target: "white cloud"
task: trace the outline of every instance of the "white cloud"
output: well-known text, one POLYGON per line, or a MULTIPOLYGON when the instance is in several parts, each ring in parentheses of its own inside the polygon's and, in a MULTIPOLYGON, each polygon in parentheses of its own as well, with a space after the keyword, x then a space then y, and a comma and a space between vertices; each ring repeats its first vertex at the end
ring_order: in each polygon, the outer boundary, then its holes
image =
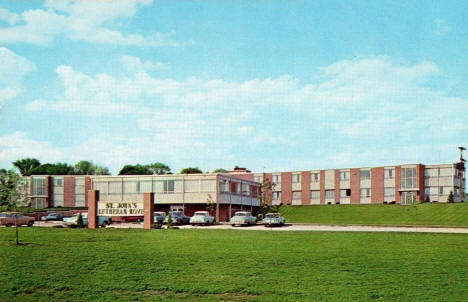
POLYGON ((434 33, 439 36, 443 35, 449 32, 450 31, 450 27, 446 24, 444 20, 439 18, 435 18, 437 19, 434 19, 434 33))
POLYGON ((0 111, 2 108, 4 103, 8 100, 12 99, 22 92, 22 82, 24 77, 31 72, 35 70, 35 65, 29 61, 25 58, 14 53, 8 49, 4 47, 0 47, 0 111))
MULTIPOLYGON (((416 141, 431 142, 441 144, 460 140, 468 130, 466 120, 468 99, 451 97, 440 91, 429 88, 427 83, 441 72, 434 63, 425 61, 411 65, 393 64, 388 57, 373 57, 369 58, 341 61, 322 68, 319 77, 314 82, 304 83, 288 75, 272 78, 247 80, 240 82, 192 77, 182 81, 152 76, 141 70, 128 77, 114 77, 106 74, 88 75, 67 66, 60 66, 56 71, 65 89, 53 99, 46 101, 37 100, 28 104, 27 109, 39 111, 77 112, 86 115, 101 116, 105 114, 120 115, 121 119, 132 117, 139 130, 137 137, 113 139, 111 134, 104 139, 113 145, 103 145, 101 153, 114 147, 116 158, 124 158, 127 153, 129 159, 162 157, 174 162, 201 162, 209 150, 209 157, 224 160, 231 158, 233 150, 245 150, 251 152, 264 152, 272 148, 280 152, 293 149, 307 139, 307 144, 329 150, 342 149, 342 141, 353 141, 362 146, 372 146, 371 150, 392 146, 397 142, 411 146, 416 141), (132 146, 127 149, 118 144, 132 146)), ((360 160, 367 149, 363 151, 349 151, 360 160)), ((325 158, 327 154, 319 154, 320 158, 325 158)), ((405 152, 396 152, 401 156, 405 152)))
POLYGON ((47 45, 52 43, 56 37, 65 37, 74 41, 85 41, 95 43, 104 43, 126 45, 153 46, 180 46, 188 43, 178 41, 171 39, 175 32, 163 33, 158 32, 146 36, 139 34, 125 34, 115 29, 117 21, 129 19, 135 16, 140 6, 152 4, 152 0, 122 0, 117 3, 111 0, 104 0, 96 1, 86 0, 84 1, 46 1, 42 9, 26 10, 19 16, 5 9, 0 12, 0 16, 5 16, 13 26, 0 29, 0 42, 7 43, 26 43, 42 45, 47 45))
POLYGON ((0 136, 0 161, 5 162, 10 162, 21 158, 28 157, 40 158, 41 160, 55 162, 62 160, 64 157, 63 153, 52 145, 52 143, 39 141, 29 138, 25 132, 18 131, 8 135, 0 136))
POLYGON ((18 14, 11 12, 6 9, 2 8, 0 8, 0 21, 2 21, 8 23, 12 25, 18 23, 20 20, 20 18, 18 14))
POLYGON ((147 60, 143 62, 140 58, 133 56, 121 56, 121 61, 125 68, 130 71, 134 72, 141 71, 152 71, 167 68, 168 64, 160 62, 153 62, 149 60, 147 60))

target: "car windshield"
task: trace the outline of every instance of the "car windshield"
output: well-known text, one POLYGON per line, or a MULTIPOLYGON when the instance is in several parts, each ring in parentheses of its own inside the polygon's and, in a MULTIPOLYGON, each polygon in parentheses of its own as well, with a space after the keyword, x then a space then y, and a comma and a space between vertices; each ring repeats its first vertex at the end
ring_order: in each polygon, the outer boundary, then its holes
POLYGON ((178 211, 176 212, 172 212, 171 215, 174 216, 182 216, 183 214, 183 213, 178 211))
POLYGON ((0 217, 8 217, 8 214, 6 213, 0 213, 0 217))
POLYGON ((278 218, 279 216, 279 214, 266 214, 266 218, 278 218))
POLYGON ((203 212, 197 212, 193 215, 196 216, 204 216, 207 214, 203 212))
POLYGON ((165 216, 165 213, 154 213, 154 216, 165 216))
POLYGON ((247 216, 245 212, 239 212, 234 215, 236 216, 247 216))

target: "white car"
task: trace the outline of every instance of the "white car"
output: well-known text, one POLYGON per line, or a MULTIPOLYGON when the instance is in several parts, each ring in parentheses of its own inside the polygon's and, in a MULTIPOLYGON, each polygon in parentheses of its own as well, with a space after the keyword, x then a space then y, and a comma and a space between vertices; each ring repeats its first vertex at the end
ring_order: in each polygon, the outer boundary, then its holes
POLYGON ((240 212, 236 212, 234 216, 232 216, 229 222, 232 226, 251 225, 256 224, 256 218, 252 216, 251 212, 243 211, 238 211, 240 212))
POLYGON ((214 222, 214 217, 210 215, 208 211, 196 211, 192 217, 190 219, 190 224, 199 225, 201 224, 206 225, 213 224, 214 222))
POLYGON ((264 225, 265 226, 280 226, 285 224, 285 219, 278 213, 268 213, 267 215, 266 213, 264 220, 263 218, 262 222, 264 225))

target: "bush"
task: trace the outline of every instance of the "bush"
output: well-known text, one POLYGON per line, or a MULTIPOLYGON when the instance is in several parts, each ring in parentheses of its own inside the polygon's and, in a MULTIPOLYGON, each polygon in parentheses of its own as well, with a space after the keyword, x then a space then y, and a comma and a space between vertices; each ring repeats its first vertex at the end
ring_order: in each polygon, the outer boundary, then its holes
POLYGON ((78 212, 77 219, 76 223, 79 228, 83 228, 84 227, 83 218, 80 212, 79 214, 78 212))
POLYGON ((264 216, 264 214, 260 213, 257 215, 257 220, 259 221, 263 220, 264 216))
POLYGON ((162 224, 158 223, 155 223, 151 225, 151 228, 154 229, 161 229, 162 228, 162 224))

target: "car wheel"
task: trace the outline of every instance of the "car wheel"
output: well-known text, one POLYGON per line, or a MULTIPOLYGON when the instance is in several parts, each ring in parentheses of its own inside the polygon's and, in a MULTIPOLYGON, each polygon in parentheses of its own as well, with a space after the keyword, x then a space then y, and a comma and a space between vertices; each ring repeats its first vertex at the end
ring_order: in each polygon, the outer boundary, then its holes
POLYGON ((14 225, 12 223, 8 223, 7 225, 6 223, 6 227, 10 227, 14 225))
POLYGON ((34 225, 34 221, 29 221, 27 225, 28 227, 32 227, 34 225))

